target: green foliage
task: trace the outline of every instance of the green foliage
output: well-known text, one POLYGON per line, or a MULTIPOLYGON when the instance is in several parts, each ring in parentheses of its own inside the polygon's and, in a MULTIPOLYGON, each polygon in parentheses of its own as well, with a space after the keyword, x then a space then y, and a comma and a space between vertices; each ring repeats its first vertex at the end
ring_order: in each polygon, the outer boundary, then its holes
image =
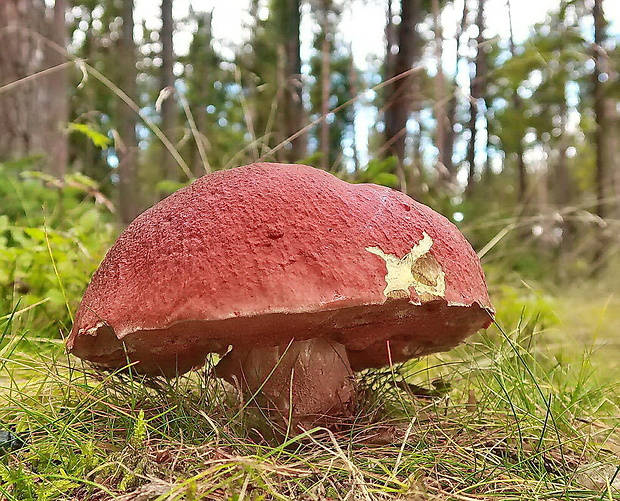
MULTIPOLYGON (((217 170, 228 164, 235 157, 241 164, 249 160, 243 152, 243 146, 251 139, 247 133, 246 117, 243 109, 241 95, 243 80, 235 67, 224 59, 215 49, 212 31, 212 12, 195 12, 191 9, 188 21, 195 26, 191 43, 187 54, 178 58, 184 70, 180 76, 186 89, 184 95, 196 125, 195 130, 190 130, 188 125, 184 126, 186 137, 192 137, 179 148, 196 176, 205 175, 205 168, 197 145, 200 141, 207 153, 208 161, 212 169, 217 170)), ((184 109, 181 113, 181 122, 187 125, 189 120, 184 109)))
MULTIPOLYGON (((77 162, 83 166, 82 172, 99 183, 101 191, 108 193, 113 189, 110 182, 111 168, 107 156, 102 149, 109 145, 104 137, 110 137, 112 130, 116 128, 115 119, 119 104, 118 99, 112 91, 92 76, 85 77, 81 72, 72 72, 69 131, 74 133, 69 134, 70 162, 77 162)), ((75 44, 71 50, 74 56, 80 58, 115 82, 118 81, 119 72, 124 71, 118 60, 117 47, 121 25, 119 21, 121 12, 120 3, 112 0, 98 1, 93 0, 81 1, 71 0, 71 23, 69 27, 69 38, 75 44)))
MULTIPOLYGON (((561 135, 554 131, 560 126, 559 119, 566 120, 570 84, 583 78, 585 73, 583 52, 581 48, 585 42, 577 27, 568 25, 564 19, 556 15, 552 17, 552 28, 548 30, 549 24, 534 26, 534 34, 527 41, 519 53, 505 62, 497 65, 493 74, 493 81, 489 86, 488 100, 492 102, 494 111, 494 119, 489 125, 490 133, 497 136, 505 153, 517 152, 518 141, 522 141, 526 131, 535 131, 538 141, 548 144, 556 142, 561 135), (514 98, 517 93, 520 97, 520 107, 515 107, 514 98)), ((491 60, 502 57, 497 47, 491 54, 491 60)))
MULTIPOLYGON (((284 62, 282 57, 283 49, 283 37, 287 23, 286 17, 283 17, 282 9, 286 7, 281 0, 273 0, 274 9, 269 8, 269 16, 265 19, 256 18, 251 28, 250 38, 247 44, 240 48, 236 55, 235 62, 240 72, 241 84, 252 106, 251 121, 251 126, 254 132, 252 140, 256 140, 260 151, 264 152, 278 144, 280 138, 279 130, 282 124, 275 118, 282 104, 283 83, 280 73, 284 62)), ((253 9, 259 9, 257 0, 252 0, 253 9)))
POLYGON ((540 329, 544 329, 556 325, 559 321, 555 311, 555 301, 549 294, 542 290, 536 290, 530 287, 519 287, 508 285, 497 285, 492 288, 494 306, 499 313, 499 317, 502 323, 509 326, 520 325, 522 332, 529 332, 528 326, 534 325, 540 329))
POLYGON ((90 139, 95 146, 101 149, 107 148, 111 144, 111 140, 105 135, 95 130, 90 126, 86 124, 70 123, 68 126, 68 132, 77 132, 84 135, 89 139, 90 139))
POLYGON ((5 202, 0 219, 0 316, 10 312, 17 303, 21 309, 40 302, 39 326, 49 322, 69 325, 68 310, 75 308, 90 276, 110 244, 115 233, 111 215, 105 205, 94 201, 107 201, 97 190, 94 181, 79 174, 69 175, 63 182, 38 173, 19 173, 14 166, 0 165, 0 197, 5 202))
POLYGON ((358 172, 355 181, 363 183, 372 183, 394 188, 398 187, 398 178, 395 172, 396 172, 397 161, 396 157, 389 157, 383 160, 375 159, 371 160, 366 168, 358 172))
MULTIPOLYGON (((560 253, 575 241, 552 242, 531 232, 536 225, 559 229, 536 212, 548 203, 535 190, 553 182, 554 154, 570 143, 576 153, 565 161, 582 203, 591 197, 596 150, 585 138, 597 127, 592 115, 590 38, 583 33, 590 7, 582 0, 565 1, 511 56, 506 43, 489 40, 487 110, 491 152, 502 156, 501 165, 486 165, 475 190, 466 193, 458 178, 447 188, 439 183, 429 152, 434 140, 435 77, 427 70, 416 73, 415 106, 419 129, 408 131, 408 148, 415 153, 416 180, 429 186, 421 195, 449 218, 461 212, 461 227, 478 251, 482 249, 498 324, 452 352, 381 371, 366 371, 358 381, 361 395, 354 420, 331 433, 317 427, 276 446, 249 425, 254 418, 205 370, 171 381, 95 373, 64 354, 57 330, 66 330, 90 276, 117 233, 107 193, 114 193, 118 175, 110 140, 118 126, 119 99, 103 84, 75 73, 69 126, 70 165, 79 170, 58 180, 44 171, 45 156, 29 156, 0 165, 0 430, 13 430, 24 441, 12 451, 0 451, 0 499, 113 499, 151 479, 161 482, 152 499, 383 498, 616 499, 615 429, 620 403, 612 353, 615 321, 609 329, 605 351, 597 354, 586 341, 566 342, 571 326, 559 324, 558 299, 550 296, 548 283, 557 281, 556 262, 571 276, 589 272, 590 260, 560 253), (547 155, 528 172, 530 212, 522 213, 517 201, 515 156, 520 147, 547 155), (587 484, 582 478, 585 467, 602 471, 610 465, 612 473, 587 484), (522 110, 515 106, 514 95, 520 95, 522 110)), ((255 160, 281 141, 282 100, 290 89, 284 45, 293 27, 288 0, 250 1, 255 16, 248 42, 227 52, 212 38, 210 13, 191 11, 184 21, 193 28, 188 54, 178 58, 178 93, 186 100, 195 122, 179 107, 184 130, 177 148, 197 176, 206 170, 196 144, 201 143, 214 170, 255 160)), ((72 52, 116 82, 123 69, 117 58, 121 1, 70 1, 72 52)), ((159 33, 143 25, 138 64, 140 108, 157 123, 157 111, 150 106, 159 94, 159 33)), ((185 184, 160 178, 161 145, 146 127, 139 126, 140 177, 143 191, 157 197, 185 184)), ((331 56, 330 109, 352 99, 358 75, 346 40, 336 38, 331 56)), ((357 137, 352 125, 361 106, 365 114, 378 103, 359 102, 332 116, 329 166, 339 165, 342 151, 357 137)), ((341 168, 339 176, 396 188, 396 158, 374 159, 351 175, 341 168)), ((304 102, 310 120, 321 112, 320 57, 315 50, 303 77, 304 102)), ((596 302, 572 318, 588 319, 590 342, 600 331, 601 304, 596 302)), ((605 95, 617 100, 620 87, 613 85, 620 49, 605 44, 611 78, 605 95)), ((583 308, 583 296, 593 292, 587 283, 579 298, 563 308, 583 308)), ((421 46, 429 38, 429 22, 418 25, 421 46)), ((309 19, 329 3, 314 2, 309 19)), ((366 81, 379 84, 377 72, 370 68, 366 81)), ((307 161, 319 165, 321 152, 314 150, 307 161)), ((454 153, 464 152, 467 140, 463 135, 454 153)), ((593 240, 594 232, 580 232, 581 241, 593 240)), ((370 151, 384 150, 383 137, 370 151)), ((421 11, 430 12, 430 2, 424 0, 421 11)), ((150 496, 135 490, 129 497, 150 496)), ((317 50, 325 33, 315 39, 317 50)))
POLYGON ((144 410, 140 410, 134 424, 134 427, 129 438, 129 445, 135 449, 139 449, 143 448, 145 444, 148 437, 148 425, 145 419, 145 415, 144 410))

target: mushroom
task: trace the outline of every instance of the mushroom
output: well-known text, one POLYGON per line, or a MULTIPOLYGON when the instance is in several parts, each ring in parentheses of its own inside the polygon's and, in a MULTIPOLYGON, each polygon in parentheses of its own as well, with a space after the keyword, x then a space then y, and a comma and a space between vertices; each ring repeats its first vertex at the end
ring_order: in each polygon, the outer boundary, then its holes
POLYGON ((353 372, 383 366, 450 349, 492 321, 493 313, 479 259, 459 230, 444 217, 396 190, 371 184, 350 184, 322 170, 302 165, 259 163, 207 175, 168 197, 137 217, 118 238, 94 275, 83 298, 67 343, 68 351, 102 368, 119 369, 131 362, 133 370, 143 374, 173 377, 203 364, 209 352, 221 355, 214 373, 256 398, 259 404, 285 416, 299 417, 345 414, 355 396, 353 372))

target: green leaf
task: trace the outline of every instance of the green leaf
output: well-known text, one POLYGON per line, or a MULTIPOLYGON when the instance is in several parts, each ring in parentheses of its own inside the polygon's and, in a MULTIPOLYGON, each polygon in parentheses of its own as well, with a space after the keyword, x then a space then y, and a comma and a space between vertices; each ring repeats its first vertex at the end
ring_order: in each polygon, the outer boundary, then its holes
POLYGON ((111 143, 111 139, 105 135, 93 129, 89 125, 83 124, 69 123, 67 129, 70 132, 77 132, 82 134, 92 141, 95 146, 101 149, 107 148, 111 143))
POLYGON ((71 183, 80 184, 86 187, 94 189, 98 189, 99 187, 97 182, 93 179, 79 172, 74 173, 66 174, 65 179, 67 183, 71 183))
POLYGON ((43 242, 44 240, 45 242, 45 231, 39 228, 25 228, 24 231, 26 234, 35 240, 43 242))

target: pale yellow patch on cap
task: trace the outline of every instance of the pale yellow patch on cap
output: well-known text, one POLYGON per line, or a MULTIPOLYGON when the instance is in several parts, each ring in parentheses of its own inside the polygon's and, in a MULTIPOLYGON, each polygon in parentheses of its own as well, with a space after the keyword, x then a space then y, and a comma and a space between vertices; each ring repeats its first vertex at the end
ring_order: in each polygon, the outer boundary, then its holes
POLYGON ((366 247, 367 251, 380 257, 385 261, 387 272, 385 278, 387 286, 382 293, 387 297, 409 297, 409 287, 413 287, 422 302, 445 296, 445 274, 437 261, 429 252, 433 244, 433 239, 424 231, 423 238, 402 258, 386 253, 377 247, 366 247))

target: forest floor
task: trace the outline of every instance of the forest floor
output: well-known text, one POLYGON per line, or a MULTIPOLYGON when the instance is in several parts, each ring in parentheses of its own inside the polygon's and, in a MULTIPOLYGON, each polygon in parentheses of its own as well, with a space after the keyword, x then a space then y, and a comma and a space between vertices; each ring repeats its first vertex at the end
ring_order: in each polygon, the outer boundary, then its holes
MULTIPOLYGON (((173 382, 98 374, 63 353, 62 341, 33 338, 26 318, 0 323, 0 500, 123 500, 127 501, 220 499, 389 500, 585 499, 590 500, 620 499, 620 399, 618 395, 620 298, 607 291, 593 291, 584 286, 548 300, 550 315, 522 314, 514 325, 490 328, 458 349, 386 371, 370 371, 359 376, 360 402, 352 418, 329 429, 318 427, 296 435, 285 431, 269 436, 252 411, 233 398, 207 371, 196 371, 173 382), (449 391, 434 398, 423 398, 404 382, 430 388, 442 383, 449 391)), ((503 324, 500 306, 497 321, 503 324)))

